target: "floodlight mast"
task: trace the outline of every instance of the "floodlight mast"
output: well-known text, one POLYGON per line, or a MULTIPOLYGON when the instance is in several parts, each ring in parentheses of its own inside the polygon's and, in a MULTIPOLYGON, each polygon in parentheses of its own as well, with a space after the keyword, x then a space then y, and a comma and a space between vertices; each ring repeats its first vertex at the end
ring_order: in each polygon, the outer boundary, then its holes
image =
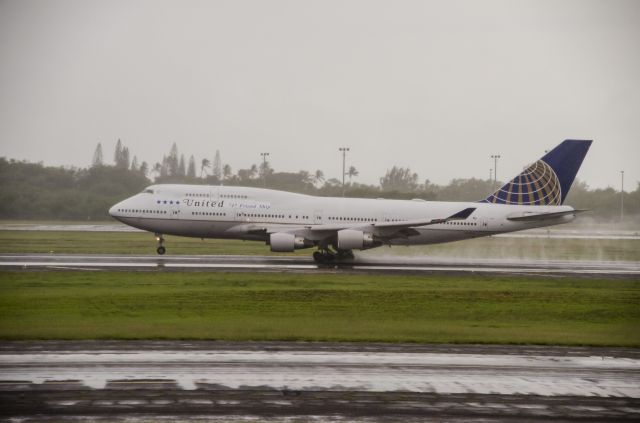
POLYGON ((263 184, 266 189, 266 175, 267 171, 266 164, 266 157, 270 155, 270 153, 268 152, 263 152, 259 154, 262 156, 263 160, 263 184))
POLYGON ((499 155, 491 155, 491 158, 494 159, 494 170, 493 174, 494 178, 494 186, 497 186, 497 162, 500 157, 501 159, 501 156, 499 155))
POLYGON ((345 172, 346 152, 351 150, 347 147, 340 147, 339 150, 342 154, 342 159, 343 157, 342 164, 342 195, 344 198, 345 194, 345 178, 346 170, 345 172))
POLYGON ((621 204, 620 215, 620 222, 622 222, 624 218, 624 170, 620 170, 621 176, 621 199, 620 206, 621 204))

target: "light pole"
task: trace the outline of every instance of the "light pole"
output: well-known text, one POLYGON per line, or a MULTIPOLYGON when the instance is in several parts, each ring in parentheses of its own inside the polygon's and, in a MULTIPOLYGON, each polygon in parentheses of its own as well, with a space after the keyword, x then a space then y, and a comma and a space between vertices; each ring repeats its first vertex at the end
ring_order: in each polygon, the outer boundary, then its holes
POLYGON ((500 157, 501 159, 501 156, 499 155, 491 155, 491 158, 494 159, 494 170, 493 174, 494 180, 494 186, 498 185, 497 184, 497 162, 500 157))
POLYGON ((493 178, 493 170, 494 169, 490 168, 490 175, 489 180, 490 182, 493 178))
POLYGON ((263 159, 263 184, 265 188, 266 186, 266 175, 267 171, 266 164, 266 157, 270 155, 270 153, 266 152, 260 153, 263 159))
POLYGON ((622 170, 620 171, 621 175, 621 205, 620 216, 620 220, 622 223, 624 216, 624 170, 622 170))
POLYGON ((345 192, 345 170, 346 152, 351 150, 347 147, 340 147, 339 150, 342 154, 343 158, 342 165, 342 195, 344 198, 345 192))

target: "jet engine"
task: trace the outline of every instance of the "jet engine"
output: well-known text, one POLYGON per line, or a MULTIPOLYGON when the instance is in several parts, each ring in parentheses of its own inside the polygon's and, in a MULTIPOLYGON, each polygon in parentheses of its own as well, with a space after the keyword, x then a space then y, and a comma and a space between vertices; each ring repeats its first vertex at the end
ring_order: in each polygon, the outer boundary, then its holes
POLYGON ((291 252, 297 249, 312 247, 313 243, 309 241, 302 237, 296 236, 292 234, 288 233, 272 233, 269 238, 269 242, 272 252, 291 252))
POLYGON ((349 229, 337 231, 337 248, 343 250, 350 250, 355 249, 360 250, 369 248, 374 246, 374 242, 373 235, 369 233, 365 233, 361 231, 349 229))

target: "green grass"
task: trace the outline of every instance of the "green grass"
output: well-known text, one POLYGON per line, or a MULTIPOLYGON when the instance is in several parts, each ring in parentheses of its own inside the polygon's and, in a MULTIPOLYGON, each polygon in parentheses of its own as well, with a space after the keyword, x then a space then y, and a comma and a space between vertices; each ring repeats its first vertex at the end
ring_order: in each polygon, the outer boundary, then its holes
MULTIPOLYGON (((412 247, 383 247, 365 252, 365 256, 393 254, 400 255, 490 258, 517 258, 591 260, 617 260, 640 261, 640 240, 634 240, 514 238, 489 237, 436 245, 412 247)), ((153 234, 138 232, 84 232, 62 231, 19 231, 5 230, 0 232, 0 253, 85 253, 108 254, 155 254, 156 242, 153 234)), ((269 247, 260 242, 205 239, 165 236, 168 254, 175 255, 187 254, 265 255, 283 253, 271 253, 269 247)), ((305 248, 289 255, 310 256, 312 251, 305 248)))
POLYGON ((180 339, 271 340, 497 343, 640 346, 640 281, 625 281, 490 277, 418 276, 398 276, 324 273, 315 275, 297 274, 122 272, 0 272, 0 339, 180 339))
MULTIPOLYGON (((155 254, 157 243, 153 234, 145 232, 85 232, 63 231, 0 231, 0 253, 54 253, 58 254, 71 253, 96 254, 155 254)), ((260 242, 190 238, 164 235, 167 254, 250 255, 264 255, 275 254, 282 255, 282 253, 271 253, 269 247, 260 242)), ((311 255, 310 250, 296 252, 291 254, 311 255)))

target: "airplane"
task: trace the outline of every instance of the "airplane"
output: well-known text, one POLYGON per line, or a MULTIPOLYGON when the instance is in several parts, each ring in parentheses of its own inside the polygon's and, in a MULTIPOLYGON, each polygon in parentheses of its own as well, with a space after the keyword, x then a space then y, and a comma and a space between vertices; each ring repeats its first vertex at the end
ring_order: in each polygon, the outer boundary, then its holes
POLYGON ((363 250, 386 245, 418 245, 442 243, 567 223, 582 211, 563 204, 576 175, 591 144, 592 140, 565 140, 495 192, 476 202, 456 202, 328 197, 321 197, 268 189, 250 187, 167 184, 150 185, 141 192, 114 205, 108 212, 112 217, 130 226, 154 233, 158 242, 157 254, 165 254, 164 234, 190 237, 263 241, 275 252, 290 252, 304 248, 316 248, 312 256, 317 263, 325 263, 353 259, 353 250, 363 250))

